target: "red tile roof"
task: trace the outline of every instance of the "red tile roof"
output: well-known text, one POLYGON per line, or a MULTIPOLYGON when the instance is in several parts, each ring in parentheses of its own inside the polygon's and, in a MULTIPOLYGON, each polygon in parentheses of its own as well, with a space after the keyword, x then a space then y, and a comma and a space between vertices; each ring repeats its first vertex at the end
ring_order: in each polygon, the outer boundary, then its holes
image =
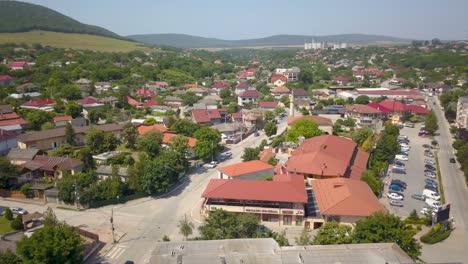
POLYGON ((143 104, 141 103, 129 96, 127 96, 127 101, 129 105, 134 106, 140 106, 143 104))
POLYGON ((288 125, 292 125, 298 121, 301 120, 307 120, 314 121, 317 125, 322 126, 332 126, 333 124, 332 120, 328 118, 312 115, 306 115, 308 116, 289 117, 288 118, 288 125))
POLYGON ((8 80, 12 80, 13 78, 11 76, 7 75, 0 75, 0 81, 8 80))
POLYGON ((276 82, 274 81, 280 80, 284 82, 287 82, 288 78, 285 76, 281 74, 273 74, 271 77, 271 82, 276 82))
POLYGON ((225 110, 223 109, 194 109, 196 110, 192 110, 192 115, 194 118, 196 122, 201 124, 210 122, 214 119, 220 119, 221 117, 221 112, 225 112, 225 110))
POLYGON ((215 83, 212 87, 212 88, 217 89, 222 89, 228 87, 228 85, 226 83, 222 82, 219 82, 215 83))
POLYGON ((386 112, 390 112, 390 109, 388 109, 382 106, 378 103, 374 102, 370 102, 370 103, 366 105, 369 106, 373 108, 379 110, 377 111, 386 112))
POLYGON ((273 157, 273 159, 276 155, 273 151, 271 147, 260 152, 259 157, 260 161, 267 163, 269 159, 273 157))
POLYGON ((243 92, 240 96, 241 97, 258 97, 259 95, 259 93, 255 90, 247 90, 243 92))
POLYGON ((309 96, 308 92, 303 89, 293 89, 292 92, 293 96, 309 96))
POLYGON ((99 101, 95 98, 91 97, 88 97, 81 99, 77 102, 81 105, 86 105, 97 104, 98 102, 99 101))
POLYGON ((248 67, 247 72, 251 73, 255 73, 257 70, 257 68, 249 68, 248 67))
POLYGON ((359 174, 363 171, 361 168, 363 164, 367 164, 368 154, 364 152, 360 152, 356 143, 349 139, 331 135, 322 135, 305 140, 292 154, 288 161, 285 164, 289 172, 301 173, 315 175, 320 175, 326 177, 350 177, 353 170, 355 174, 359 174))
POLYGON ((219 167, 218 170, 219 171, 231 177, 235 177, 240 176, 246 174, 262 171, 267 170, 272 170, 273 172, 274 167, 266 163, 259 160, 253 160, 251 161, 243 162, 235 164, 219 167))
POLYGON ((272 181, 242 180, 211 179, 202 195, 203 198, 225 199, 240 200, 248 200, 263 201, 280 202, 303 203, 307 203, 307 194, 305 188, 303 176, 298 175, 275 175, 272 181))
POLYGON ((70 116, 57 116, 53 118, 53 122, 55 123, 56 122, 71 121, 73 118, 70 116))
POLYGON ((6 126, 17 125, 24 125, 28 123, 24 120, 25 119, 19 118, 15 119, 1 120, 0 121, 0 127, 6 126))
POLYGON ((240 82, 236 87, 236 89, 244 89, 244 90, 249 88, 250 85, 246 82, 240 82))
MULTIPOLYGON (((180 135, 169 133, 164 133, 163 136, 162 142, 166 144, 172 144, 172 142, 173 138, 178 136, 180 135)), ((194 148, 197 142, 197 139, 191 137, 187 137, 188 139, 188 146, 192 148, 194 148)))
POLYGON ((339 76, 335 78, 335 81, 349 81, 348 78, 341 76, 339 76))
POLYGON ((150 100, 148 100, 144 102, 142 106, 144 107, 155 106, 155 105, 159 105, 160 104, 156 101, 152 99, 150 100))
POLYGON ((285 94, 290 93, 290 89, 284 86, 279 86, 274 88, 270 91, 273 93, 276 94, 285 94))
POLYGON ((265 108, 276 108, 278 106, 278 102, 274 101, 270 101, 268 102, 260 102, 259 105, 260 107, 265 108))
POLYGON ((413 113, 420 114, 425 114, 429 113, 429 110, 427 108, 417 105, 407 105, 407 110, 408 110, 413 113))
POLYGON ((375 108, 368 105, 359 104, 355 104, 347 107, 346 106, 346 111, 350 112, 354 112, 364 114, 374 114, 381 113, 383 112, 375 108))
POLYGON ((390 110, 391 111, 403 112, 408 111, 406 106, 405 104, 398 101, 390 100, 386 100, 379 103, 380 105, 390 110))
POLYGON ((347 216, 369 216, 376 212, 385 212, 384 207, 379 202, 369 187, 365 182, 340 178, 336 178, 334 179, 324 179, 311 181, 311 186, 321 214, 324 215, 347 216))
POLYGON ((55 104, 55 101, 52 99, 45 99, 43 100, 34 100, 26 102, 22 105, 25 106, 38 107, 47 105, 51 105, 55 104))
POLYGON ((241 119, 242 117, 242 113, 240 112, 235 112, 237 113, 233 113, 231 114, 232 118, 237 119, 241 119))
POLYGON ((162 133, 169 131, 169 129, 161 125, 152 125, 148 126, 144 125, 142 125, 137 128, 139 134, 142 135, 143 135, 151 131, 158 131, 162 133))
POLYGON ((15 68, 24 67, 28 64, 25 62, 14 62, 10 64, 10 68, 15 68))
POLYGON ((152 91, 144 89, 140 89, 135 93, 139 96, 146 96, 151 97, 155 95, 156 94, 152 91))
POLYGON ((414 90, 358 90, 358 94, 361 95, 372 95, 391 96, 422 96, 421 92, 418 90, 412 89, 414 90))

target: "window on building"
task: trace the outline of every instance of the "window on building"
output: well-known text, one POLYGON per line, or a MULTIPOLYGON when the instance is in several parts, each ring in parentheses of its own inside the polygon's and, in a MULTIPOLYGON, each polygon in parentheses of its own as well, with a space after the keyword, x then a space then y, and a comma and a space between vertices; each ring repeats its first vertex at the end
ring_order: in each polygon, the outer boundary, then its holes
POLYGON ((287 215, 283 216, 283 225, 291 225, 292 221, 292 216, 285 216, 287 215))
POLYGON ((302 226, 303 218, 302 216, 296 216, 296 226, 302 226))
POLYGON ((278 222, 279 218, 278 220, 278 215, 267 214, 263 214, 262 217, 262 221, 267 222, 278 222))

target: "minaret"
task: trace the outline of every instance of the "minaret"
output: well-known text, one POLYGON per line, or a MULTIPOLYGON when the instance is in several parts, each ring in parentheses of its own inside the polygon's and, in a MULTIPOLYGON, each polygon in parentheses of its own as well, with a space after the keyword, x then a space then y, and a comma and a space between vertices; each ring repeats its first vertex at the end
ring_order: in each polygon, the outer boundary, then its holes
POLYGON ((289 115, 290 117, 294 117, 294 99, 293 90, 289 96, 290 102, 290 111, 289 115))

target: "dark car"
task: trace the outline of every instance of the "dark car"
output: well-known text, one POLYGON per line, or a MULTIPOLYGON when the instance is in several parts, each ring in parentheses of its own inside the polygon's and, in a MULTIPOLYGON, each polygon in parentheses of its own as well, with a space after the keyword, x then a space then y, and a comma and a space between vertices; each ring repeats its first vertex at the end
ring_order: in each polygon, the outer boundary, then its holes
POLYGON ((427 183, 438 184, 437 181, 436 181, 432 179, 427 178, 427 179, 424 180, 426 184, 427 183))
POLYGON ((394 164, 401 167, 405 167, 406 166, 405 163, 404 163, 400 161, 395 161, 394 164))
POLYGON ((393 179, 391 182, 391 184, 396 183, 398 183, 402 185, 406 188, 407 186, 406 182, 403 181, 398 179, 393 179))
POLYGON ((389 190, 397 191, 400 192, 404 191, 403 188, 398 185, 394 184, 393 184, 389 186, 389 190))
POLYGON ((456 163, 456 162, 455 158, 451 157, 453 158, 450 158, 449 162, 450 160, 450 163, 456 163))
POLYGON ((392 171, 393 173, 398 174, 406 174, 406 170, 399 168, 393 168, 392 171))
POLYGON ((391 185, 395 185, 399 187, 403 190, 407 189, 405 188, 407 187, 402 184, 398 182, 392 182, 391 185))
POLYGON ((431 185, 427 185, 427 183, 424 188, 425 189, 433 191, 437 193, 438 193, 438 189, 435 187, 431 185))
POLYGON ((433 171, 437 170, 436 169, 435 167, 429 164, 425 164, 425 169, 433 171))
POLYGON ((431 145, 436 146, 434 145, 438 145, 438 142, 436 140, 432 140, 434 141, 431 141, 431 145))
POLYGON ((425 201, 425 196, 424 196, 420 194, 415 194, 411 195, 412 198, 418 200, 425 201))
POLYGON ((428 144, 423 144, 423 146, 422 144, 423 148, 430 148, 432 147, 428 144))

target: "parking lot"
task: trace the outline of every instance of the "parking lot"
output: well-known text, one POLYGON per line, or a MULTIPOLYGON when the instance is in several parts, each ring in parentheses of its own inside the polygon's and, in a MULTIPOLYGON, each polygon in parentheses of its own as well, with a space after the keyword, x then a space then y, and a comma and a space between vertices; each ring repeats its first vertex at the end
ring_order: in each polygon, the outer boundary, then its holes
POLYGON ((392 172, 392 165, 390 165, 388 177, 386 178, 385 183, 384 194, 382 197, 383 204, 393 213, 402 217, 407 217, 415 208, 419 215, 422 208, 426 205, 424 201, 418 200, 411 198, 411 194, 422 194, 425 184, 424 180, 427 178, 424 175, 425 166, 424 161, 426 159, 430 159, 435 161, 435 158, 431 158, 424 156, 425 149, 422 144, 430 144, 431 140, 429 137, 421 137, 417 135, 421 127, 421 124, 417 124, 414 128, 403 127, 400 131, 400 135, 408 136, 410 149, 408 154, 409 160, 407 161, 402 161, 406 167, 406 174, 397 174, 392 172), (407 183, 407 187, 404 192, 403 207, 390 206, 389 201, 391 200, 387 197, 388 187, 392 179, 399 179, 407 183))

